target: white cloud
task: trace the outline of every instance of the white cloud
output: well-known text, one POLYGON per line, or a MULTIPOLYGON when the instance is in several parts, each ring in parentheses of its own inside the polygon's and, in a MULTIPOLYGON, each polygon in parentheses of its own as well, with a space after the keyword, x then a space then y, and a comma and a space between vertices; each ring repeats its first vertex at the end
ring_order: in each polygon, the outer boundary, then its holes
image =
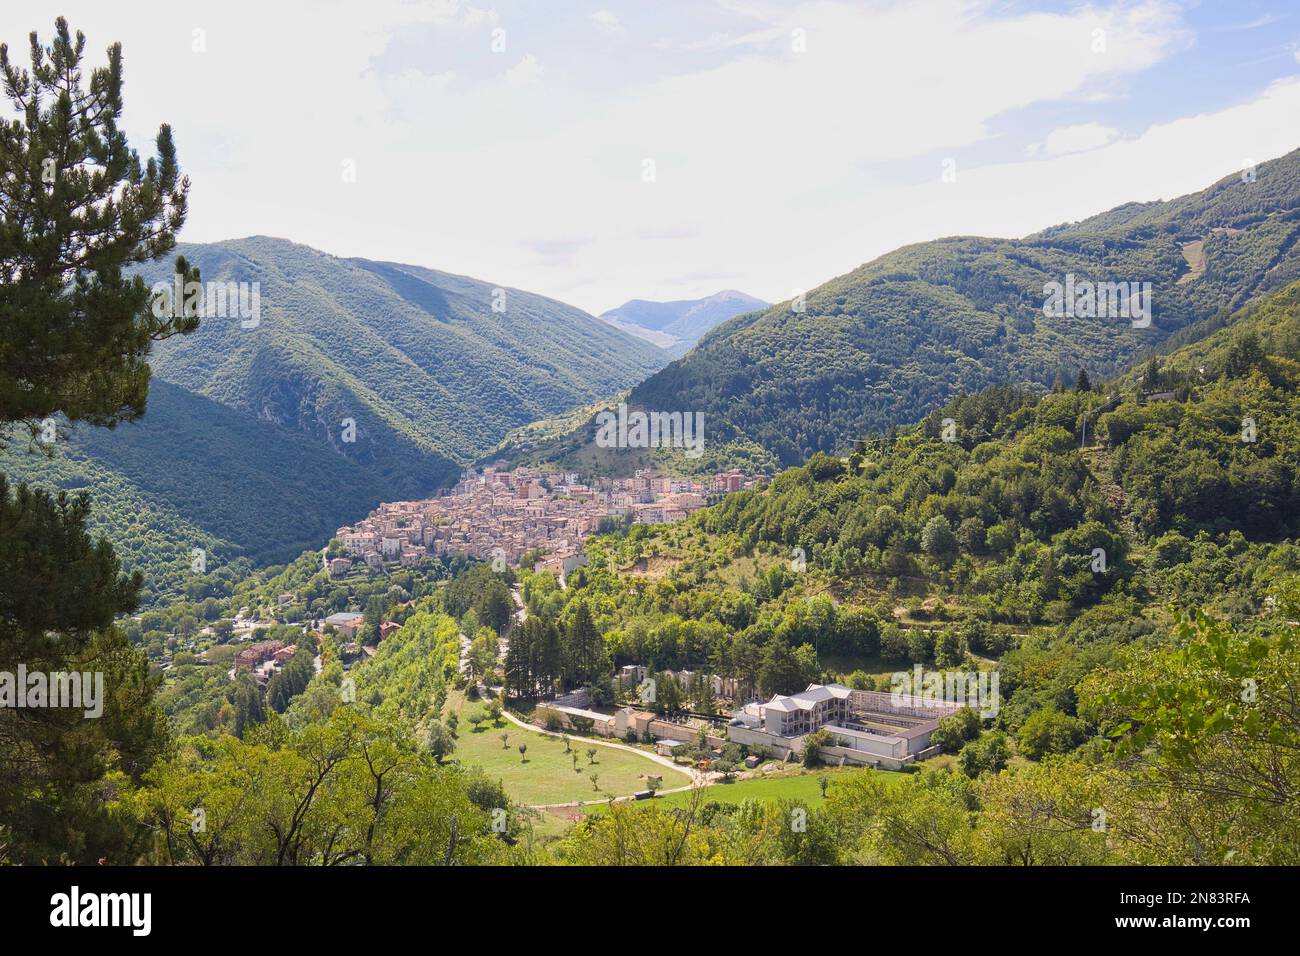
POLYGON ((455 78, 454 72, 448 71, 432 74, 423 72, 414 68, 409 68, 396 75, 384 78, 381 83, 388 104, 392 107, 400 109, 405 104, 426 104, 443 92, 451 85, 455 78))
MULTIPOLYGON (((1139 136, 1125 138, 1091 151, 1038 160, 998 164, 962 172, 955 184, 927 183, 903 190, 892 190, 871 205, 879 222, 887 223, 891 236, 904 242, 952 234, 1021 236, 1054 224, 1081 219, 1126 202, 1168 199, 1204 188, 1223 177, 1238 174, 1251 157, 1260 161, 1282 155, 1300 146, 1300 137, 1284 118, 1300 114, 1300 77, 1276 82, 1255 99, 1218 112, 1202 114, 1152 126, 1139 136)), ((888 250, 872 240, 864 248, 864 259, 888 250)))
POLYGON ((1222 28, 1228 31, 1239 31, 1252 30, 1284 21, 1286 17, 1280 14, 1264 14, 1247 21, 1231 24, 1222 28))
POLYGON ((613 11, 602 9, 591 14, 591 20, 599 30, 611 35, 623 35, 625 30, 618 16, 613 11))
POLYGON ((519 62, 506 71, 505 78, 508 84, 514 87, 523 88, 531 86, 538 82, 544 72, 544 68, 536 56, 530 53, 525 55, 519 62))
MULTIPOLYGON (((64 9, 97 51, 119 38, 124 46, 128 132, 141 148, 164 119, 174 124, 181 162, 194 181, 186 240, 207 241, 259 233, 284 236, 334 253, 417 263, 541 292, 598 312, 631 297, 676 298, 711 292, 706 275, 727 274, 727 285, 777 301, 902 244, 957 233, 1017 235, 1127 201, 1179 194, 1295 146, 1300 84, 1281 83, 1238 107, 1179 121, 1091 143, 1085 154, 1046 146, 1071 140, 1059 129, 1030 160, 979 166, 1017 111, 1042 106, 1101 104, 1127 94, 1126 81, 1187 47, 1192 39, 1177 6, 1162 0, 993 16, 983 2, 940 0, 917 5, 729 0, 736 19, 701 21, 700 38, 726 23, 711 52, 682 53, 687 33, 666 34, 652 73, 615 61, 605 74, 581 37, 564 41, 532 29, 506 6, 371 0, 361 9, 338 0, 231 0, 221 5, 184 0, 111 9, 96 0, 65 0, 64 9), (498 23, 510 30, 512 58, 491 54, 488 33, 498 23), (394 46, 418 30, 446 41, 437 51, 408 43, 390 64, 394 46), (958 159, 958 182, 939 183, 939 156, 958 159), (208 29, 208 53, 190 52, 190 25, 208 29), (356 158, 357 182, 340 183, 340 161, 356 158), (796 26, 807 31, 807 53, 793 52, 789 37, 796 26), (656 159, 657 182, 641 181, 644 157, 656 159), (1107 31, 1106 53, 1091 51, 1094 28, 1107 31)), ((49 32, 52 16, 0 5, 0 37, 19 51, 33 26, 49 32)), ((647 49, 662 35, 638 36, 626 15, 627 45, 647 49)), ((999 155, 1020 154, 1024 142, 1011 140, 999 155)))
POLYGON ((1051 157, 1092 150, 1108 144, 1118 136, 1118 130, 1095 122, 1056 128, 1049 132, 1042 144, 1033 144, 1029 151, 1031 155, 1044 152, 1051 157))

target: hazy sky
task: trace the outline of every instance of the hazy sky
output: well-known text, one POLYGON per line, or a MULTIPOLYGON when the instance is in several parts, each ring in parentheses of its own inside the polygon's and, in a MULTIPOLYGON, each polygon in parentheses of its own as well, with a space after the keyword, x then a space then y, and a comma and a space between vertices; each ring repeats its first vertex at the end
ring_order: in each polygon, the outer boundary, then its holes
MULTIPOLYGON (((1300 11, 1294 2, 997 3, 931 0, 915 3, 700 0, 459 2, 455 0, 232 0, 113 3, 73 0, 60 6, 100 61, 111 40, 123 42, 127 78, 125 126, 143 152, 161 120, 174 125, 182 164, 193 180, 191 215, 182 238, 198 242, 268 233, 338 254, 406 261, 547 294, 597 313, 631 298, 685 298, 733 287, 775 301, 816 285, 902 244, 953 234, 1016 236, 1126 202, 1175 196, 1300 145, 1300 11)), ((28 32, 52 29, 51 4, 6 0, 0 11, 0 37, 25 61, 28 32)))

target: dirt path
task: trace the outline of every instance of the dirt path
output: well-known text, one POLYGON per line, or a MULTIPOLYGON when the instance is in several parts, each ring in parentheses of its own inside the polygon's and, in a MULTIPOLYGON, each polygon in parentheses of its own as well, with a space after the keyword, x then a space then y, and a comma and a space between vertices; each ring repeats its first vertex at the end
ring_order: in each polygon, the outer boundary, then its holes
MULTIPOLYGON (((503 707, 502 715, 510 722, 523 729, 580 743, 629 752, 689 777, 691 782, 681 786, 658 791, 662 795, 686 791, 696 786, 706 786, 712 784, 721 775, 714 773, 701 771, 676 764, 666 757, 623 744, 595 738, 548 731, 522 720, 503 707)), ((608 798, 555 804, 529 805, 533 809, 546 810, 582 807, 609 803, 608 798)), ((615 802, 634 799, 631 795, 615 798, 615 802)))

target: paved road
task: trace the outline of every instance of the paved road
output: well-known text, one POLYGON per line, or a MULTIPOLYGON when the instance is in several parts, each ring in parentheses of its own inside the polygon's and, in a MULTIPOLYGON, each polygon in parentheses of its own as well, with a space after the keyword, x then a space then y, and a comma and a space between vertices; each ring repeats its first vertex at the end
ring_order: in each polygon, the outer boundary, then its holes
POLYGON ((527 608, 521 596, 520 585, 516 584, 510 588, 517 609, 514 616, 517 621, 522 624, 527 619, 528 615, 527 608))

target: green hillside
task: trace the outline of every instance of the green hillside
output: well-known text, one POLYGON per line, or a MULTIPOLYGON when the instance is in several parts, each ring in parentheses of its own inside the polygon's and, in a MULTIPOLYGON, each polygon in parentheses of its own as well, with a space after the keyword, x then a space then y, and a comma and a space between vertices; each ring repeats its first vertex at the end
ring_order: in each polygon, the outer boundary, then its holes
MULTIPOLYGON (((707 447, 700 460, 672 459, 672 466, 705 470, 728 464, 798 464, 817 451, 844 452, 860 436, 912 421, 953 395, 1000 383, 1041 391, 1063 374, 1069 382, 1080 367, 1097 379, 1124 370, 1171 337, 1300 278, 1300 155, 1299 151, 1260 166, 1253 183, 1233 175, 1198 193, 1166 202, 1127 205, 1098 216, 1016 240, 952 237, 901 248, 810 291, 802 313, 787 302, 729 321, 705 335, 695 349, 634 389, 628 402, 647 409, 704 411, 707 447), (1150 328, 1136 328, 1124 318, 1050 317, 1044 314, 1044 285, 1070 276, 1094 282, 1151 282, 1153 319, 1150 328)), ((533 456, 572 462, 587 453, 593 430, 586 426, 533 456)))
POLYGON ((424 495, 499 442, 509 429, 598 399, 641 380, 668 361, 663 352, 570 306, 516 289, 504 289, 495 313, 493 284, 406 265, 341 259, 283 240, 259 237, 178 249, 200 267, 205 281, 260 283, 261 319, 257 328, 243 328, 237 319, 209 319, 191 336, 161 343, 152 362, 156 376, 243 412, 305 434, 384 479, 401 496, 424 495), (345 441, 344 419, 355 421, 355 441, 345 441))
POLYGON ((393 486, 303 435, 248 416, 163 381, 154 380, 147 414, 137 423, 106 429, 78 428, 52 446, 50 458, 20 439, 0 451, 0 471, 14 479, 91 495, 91 529, 111 539, 126 568, 145 573, 144 602, 181 596, 189 586, 207 592, 211 573, 233 581, 252 564, 286 560, 309 548, 317 548, 340 526, 392 494, 393 486), (190 573, 193 548, 204 548, 208 576, 190 573))
MULTIPOLYGON (((1300 281, 1237 314, 1228 326, 1093 391, 1060 391, 1041 396, 1003 386, 959 397, 897 435, 862 442, 844 459, 817 454, 805 466, 780 473, 765 489, 735 493, 691 523, 630 547, 624 561, 653 553, 684 584, 736 582, 736 554, 787 556, 797 547, 806 555, 807 575, 789 577, 796 590, 870 604, 884 617, 984 620, 1009 628, 1068 622, 1098 603, 1136 601, 1156 613, 1166 600, 1193 601, 1236 615, 1257 612, 1276 577, 1300 565, 1300 361, 1300 288, 1300 281), (1106 550, 1107 570, 1099 574, 1090 566, 1094 548, 1106 550)), ((758 588, 771 558, 739 565, 758 588)))

